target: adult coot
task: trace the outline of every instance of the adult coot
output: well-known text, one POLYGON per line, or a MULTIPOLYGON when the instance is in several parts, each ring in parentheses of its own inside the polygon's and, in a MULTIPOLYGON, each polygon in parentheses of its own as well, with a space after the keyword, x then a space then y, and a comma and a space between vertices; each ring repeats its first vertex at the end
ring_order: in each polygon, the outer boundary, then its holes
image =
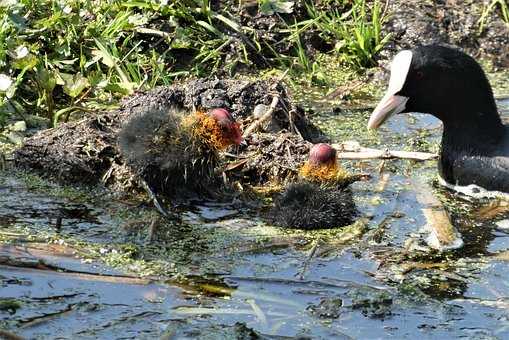
POLYGON ((339 166, 335 149, 327 144, 321 143, 315 145, 311 148, 308 160, 302 167, 300 171, 301 179, 288 185, 280 196, 276 198, 275 203, 269 213, 270 220, 276 225, 289 228, 314 229, 339 227, 351 224, 356 213, 351 191, 347 187, 355 176, 351 176, 339 166))
POLYGON ((374 130, 393 114, 405 112, 420 112, 432 114, 443 122, 443 133, 439 164, 439 174, 446 183, 453 186, 465 186, 474 185, 492 191, 509 192, 509 128, 503 124, 497 110, 491 87, 480 65, 471 57, 456 49, 434 45, 399 52, 392 61, 388 91, 372 113, 367 127, 374 130))
POLYGON ((214 109, 209 112, 198 111, 191 113, 175 108, 164 110, 148 109, 133 113, 124 124, 119 134, 118 141, 120 152, 128 165, 140 179, 160 212, 167 217, 174 217, 160 204, 159 195, 174 197, 178 195, 199 194, 208 193, 215 179, 214 169, 218 159, 218 151, 223 149, 232 144, 239 144, 242 140, 240 128, 232 116, 226 109, 220 108, 214 109))

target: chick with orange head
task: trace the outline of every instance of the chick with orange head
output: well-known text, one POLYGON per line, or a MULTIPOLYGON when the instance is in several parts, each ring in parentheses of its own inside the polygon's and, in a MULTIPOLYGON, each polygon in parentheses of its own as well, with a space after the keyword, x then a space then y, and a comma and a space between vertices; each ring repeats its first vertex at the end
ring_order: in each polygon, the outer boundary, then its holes
POLYGON ((289 228, 308 229, 308 230, 341 227, 352 223, 356 214, 356 210, 351 191, 347 186, 355 180, 356 176, 351 176, 338 164, 336 150, 328 144, 321 143, 314 145, 311 149, 307 162, 301 167, 299 180, 288 185, 280 196, 276 198, 275 203, 269 214, 271 221, 276 225, 289 228))
POLYGON ((208 112, 198 111, 191 113, 174 107, 170 109, 145 109, 139 112, 133 112, 124 124, 119 134, 118 141, 120 152, 126 163, 137 176, 153 200, 155 205, 164 216, 172 216, 160 202, 160 195, 170 198, 208 195, 218 182, 214 172, 218 159, 218 152, 231 145, 239 145, 242 140, 242 134, 238 124, 228 110, 223 108, 216 108, 208 112))
POLYGON ((338 163, 336 150, 328 144, 324 143, 316 144, 311 148, 307 162, 302 166, 299 173, 301 177, 309 181, 325 185, 334 185, 345 186, 350 184, 350 176, 338 163))

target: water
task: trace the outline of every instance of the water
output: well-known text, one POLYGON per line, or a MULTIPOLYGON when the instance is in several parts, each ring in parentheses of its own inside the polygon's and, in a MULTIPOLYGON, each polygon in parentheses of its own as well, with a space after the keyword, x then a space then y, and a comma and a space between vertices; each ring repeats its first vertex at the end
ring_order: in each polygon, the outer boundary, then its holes
MULTIPOLYGON (((464 237, 465 247, 446 255, 407 249, 409 244, 425 245, 420 230, 426 223, 411 180, 418 178, 432 186, 436 170, 435 161, 417 162, 402 160, 385 161, 383 168, 389 179, 380 191, 379 161, 345 161, 343 165, 352 171, 365 171, 375 174, 370 182, 356 183, 353 188, 360 214, 367 219, 367 230, 359 239, 340 243, 341 231, 305 232, 280 230, 265 225, 242 208, 211 204, 198 207, 184 216, 188 227, 162 231, 163 242, 150 246, 143 243, 147 225, 153 216, 146 208, 129 205, 98 193, 64 195, 53 187, 4 174, 0 189, 1 259, 0 276, 2 283, 0 307, 7 297, 19 302, 17 309, 0 308, 0 325, 12 332, 26 337, 93 338, 152 338, 158 336, 177 339, 245 338, 255 333, 271 338, 275 336, 349 339, 410 338, 439 339, 453 337, 503 339, 509 337, 508 233, 495 225, 509 216, 505 209, 488 202, 469 202, 438 188, 433 190, 445 203, 454 224, 464 237), (153 277, 153 282, 119 276, 124 272, 143 273, 153 277), (166 282, 160 273, 179 274, 182 280, 166 282), (9 259, 23 259, 24 267, 13 267, 9 259), (157 263, 157 268, 145 267, 148 263, 157 263)), ((359 128, 365 126, 369 112, 318 113, 313 119, 337 140, 354 139, 366 146, 431 151, 436 150, 440 137, 440 122, 426 115, 397 115, 375 135, 367 134, 359 128), (340 128, 347 121, 356 128, 340 128)), ((509 117, 509 102, 508 98, 498 103, 503 114, 509 117)))

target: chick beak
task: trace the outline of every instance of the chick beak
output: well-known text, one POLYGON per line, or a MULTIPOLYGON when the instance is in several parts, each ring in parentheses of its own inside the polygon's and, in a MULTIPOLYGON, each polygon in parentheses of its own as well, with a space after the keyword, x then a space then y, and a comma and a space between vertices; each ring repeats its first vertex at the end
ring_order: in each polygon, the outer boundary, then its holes
POLYGON ((376 129, 385 122, 388 118, 394 114, 400 113, 404 111, 406 107, 406 104, 409 98, 397 94, 404 86, 410 67, 412 59, 412 52, 408 50, 405 50, 398 53, 394 58, 391 64, 391 72, 388 90, 382 99, 378 104, 372 113, 368 123, 368 129, 376 129))

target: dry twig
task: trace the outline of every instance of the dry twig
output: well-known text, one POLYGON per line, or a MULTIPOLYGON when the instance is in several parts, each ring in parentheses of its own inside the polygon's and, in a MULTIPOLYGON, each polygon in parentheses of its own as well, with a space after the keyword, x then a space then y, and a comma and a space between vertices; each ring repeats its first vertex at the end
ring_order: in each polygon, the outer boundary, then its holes
POLYGON ((361 147, 358 142, 352 141, 349 141, 338 144, 331 144, 338 152, 338 159, 391 159, 395 158, 400 159, 409 159, 422 161, 427 160, 434 159, 438 156, 432 153, 422 152, 403 151, 383 150, 361 147))

